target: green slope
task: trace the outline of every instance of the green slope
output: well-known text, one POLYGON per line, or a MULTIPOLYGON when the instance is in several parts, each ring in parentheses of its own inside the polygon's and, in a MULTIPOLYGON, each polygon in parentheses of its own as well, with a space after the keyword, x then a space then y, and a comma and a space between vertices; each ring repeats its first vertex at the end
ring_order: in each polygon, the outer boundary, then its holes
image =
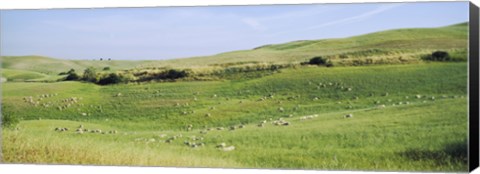
POLYGON ((100 69, 108 65, 112 70, 129 69, 137 67, 168 66, 178 68, 193 68, 217 64, 244 62, 258 62, 295 63, 302 62, 316 56, 327 56, 336 62, 346 62, 358 59, 372 58, 373 59, 384 59, 392 63, 398 63, 398 59, 418 61, 421 54, 427 54, 437 50, 456 50, 465 51, 467 47, 468 31, 468 22, 449 26, 436 28, 423 28, 401 29, 377 32, 348 38, 313 40, 296 41, 282 44, 276 44, 263 46, 250 50, 242 50, 223 53, 211 56, 196 57, 157 61, 110 61, 76 60, 62 60, 37 56, 23 56, 19 57, 11 56, 6 56, 2 57, 3 64, 2 68, 16 69, 34 71, 46 74, 58 73, 73 68, 80 72, 90 65, 100 69), (343 54, 348 55, 348 59, 342 59, 337 56, 343 54))
POLYGON ((85 60, 70 60, 56 59, 47 57, 37 56, 2 56, 1 59, 2 64, 2 68, 33 71, 49 75, 57 75, 58 73, 67 71, 72 68, 78 72, 82 72, 86 68, 92 66, 101 69, 108 66, 112 70, 129 69, 139 65, 145 61, 135 61, 117 60, 113 61, 85 60))
POLYGON ((32 71, 20 70, 6 69, 2 69, 1 72, 1 76, 6 78, 8 82, 9 81, 26 81, 40 79, 45 79, 49 77, 48 75, 32 71))

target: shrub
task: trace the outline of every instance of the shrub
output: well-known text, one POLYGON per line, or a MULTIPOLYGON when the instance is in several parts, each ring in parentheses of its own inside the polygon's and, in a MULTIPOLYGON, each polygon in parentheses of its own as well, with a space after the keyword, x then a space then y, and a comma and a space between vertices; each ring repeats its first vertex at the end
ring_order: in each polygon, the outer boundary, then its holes
POLYGON ((65 72, 61 72, 57 75, 66 75, 70 74, 75 73, 75 70, 73 69, 68 70, 70 71, 65 72))
POLYGON ((86 69, 85 68, 84 73, 82 79, 86 81, 96 83, 97 81, 97 74, 95 68, 91 67, 90 67, 86 69))
POLYGON ((436 51, 432 53, 433 54, 423 56, 422 58, 423 60, 432 61, 456 61, 454 60, 453 60, 451 56, 450 56, 448 52, 444 51, 436 51))
POLYGON ((105 67, 104 66, 103 71, 109 71, 110 69, 110 67, 105 67))
POLYGON ((80 78, 80 76, 79 75, 75 73, 71 73, 70 75, 69 73, 67 77, 65 77, 66 82, 67 81, 73 81, 81 79, 80 78))
POLYGON ((316 57, 315 57, 311 59, 310 58, 309 64, 316 65, 323 65, 327 64, 328 59, 327 61, 327 59, 320 56, 316 57))
POLYGON ((12 114, 7 112, 5 112, 5 107, 3 104, 2 107, 1 124, 3 128, 9 128, 14 127, 19 123, 20 119, 21 118, 16 117, 12 114))
POLYGON ((309 60, 309 62, 305 62, 300 64, 303 65, 308 64, 313 65, 319 65, 317 66, 323 65, 327 67, 331 67, 334 66, 334 65, 331 60, 320 56, 316 57, 315 57, 309 60))
POLYGON ((111 73, 106 76, 102 78, 100 78, 99 82, 98 80, 98 84, 102 85, 115 84, 120 83, 124 80, 117 74, 115 73, 111 73))
POLYGON ((170 70, 166 73, 165 78, 170 79, 175 79, 187 77, 187 72, 185 70, 181 71, 172 69, 170 70))

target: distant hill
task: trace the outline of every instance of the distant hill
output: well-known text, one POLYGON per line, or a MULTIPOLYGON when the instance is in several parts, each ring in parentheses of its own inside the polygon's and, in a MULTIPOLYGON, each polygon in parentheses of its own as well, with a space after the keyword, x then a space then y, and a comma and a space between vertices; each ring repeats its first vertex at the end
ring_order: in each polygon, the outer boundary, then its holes
POLYGON ((274 44, 261 46, 251 50, 242 50, 217 54, 217 55, 167 60, 149 61, 129 61, 69 60, 57 59, 39 56, 5 56, 1 57, 2 65, 2 69, 10 69, 32 71, 47 75, 55 75, 73 68, 78 72, 82 72, 87 67, 92 66, 100 69, 104 67, 110 67, 112 71, 137 67, 160 66, 166 66, 178 68, 191 68, 219 64, 248 62, 285 63, 296 63, 304 61, 316 56, 326 56, 335 61, 350 61, 359 58, 387 58, 398 57, 406 59, 418 59, 419 54, 427 53, 437 50, 466 50, 468 38, 468 22, 448 26, 435 28, 422 28, 400 29, 384 31, 346 38, 296 41, 280 44, 274 44))
POLYGON ((251 61, 266 62, 295 62, 304 61, 312 57, 317 56, 340 55, 338 54, 349 53, 372 49, 383 50, 384 52, 403 53, 407 53, 430 52, 434 50, 466 49, 468 40, 468 23, 462 23, 444 27, 434 28, 423 28, 401 29, 392 30, 377 32, 353 37, 334 39, 310 40, 296 41, 280 44, 274 44, 257 47, 257 49, 236 51, 218 54, 217 55, 165 61, 172 64, 199 65, 217 63, 239 62, 242 61, 247 62, 251 61))

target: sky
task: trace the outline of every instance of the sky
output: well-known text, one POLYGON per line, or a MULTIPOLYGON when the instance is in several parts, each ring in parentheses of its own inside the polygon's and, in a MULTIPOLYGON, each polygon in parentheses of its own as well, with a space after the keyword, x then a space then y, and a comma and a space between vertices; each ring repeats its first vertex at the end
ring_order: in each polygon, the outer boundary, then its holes
POLYGON ((110 58, 114 60, 157 60, 212 55, 224 52, 249 49, 268 44, 283 43, 298 40, 311 40, 333 38, 341 38, 385 30, 403 28, 420 28, 445 26, 468 21, 468 2, 424 2, 420 3, 380 3, 346 4, 275 5, 251 6, 170 7, 144 8, 107 8, 83 9, 14 10, 0 10, 0 56, 11 56, 37 55, 65 59, 89 59, 110 58))

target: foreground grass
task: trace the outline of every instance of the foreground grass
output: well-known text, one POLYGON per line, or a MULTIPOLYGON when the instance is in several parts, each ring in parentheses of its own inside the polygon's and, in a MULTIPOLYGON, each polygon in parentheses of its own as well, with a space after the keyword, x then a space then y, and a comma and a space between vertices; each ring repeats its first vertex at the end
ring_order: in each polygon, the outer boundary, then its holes
POLYGON ((204 135, 198 133, 199 129, 190 132, 182 131, 135 131, 118 129, 120 133, 103 135, 90 133, 78 134, 71 132, 54 132, 54 128, 60 125, 73 129, 81 123, 90 128, 113 129, 107 125, 55 120, 23 121, 19 126, 19 130, 4 129, 3 134, 3 148, 4 162, 13 163, 83 164, 116 165, 221 167, 238 168, 263 168, 351 170, 386 170, 419 171, 467 171, 466 156, 466 100, 460 99, 446 99, 426 103, 420 102, 402 106, 392 106, 382 109, 369 109, 352 111, 354 118, 343 119, 344 112, 321 113, 319 117, 306 121, 300 121, 299 117, 285 118, 293 125, 280 127, 269 124, 262 128, 247 123, 246 128, 233 131, 212 131, 204 135), (206 146, 194 149, 182 144, 184 140, 189 140, 191 136, 204 136, 206 146), (214 146, 222 142, 235 146, 237 150, 230 152, 218 151, 214 146), (159 134, 176 135, 182 134, 184 136, 171 144, 163 142, 167 138, 159 138, 159 134), (135 141, 140 138, 155 139, 155 142, 135 141))

